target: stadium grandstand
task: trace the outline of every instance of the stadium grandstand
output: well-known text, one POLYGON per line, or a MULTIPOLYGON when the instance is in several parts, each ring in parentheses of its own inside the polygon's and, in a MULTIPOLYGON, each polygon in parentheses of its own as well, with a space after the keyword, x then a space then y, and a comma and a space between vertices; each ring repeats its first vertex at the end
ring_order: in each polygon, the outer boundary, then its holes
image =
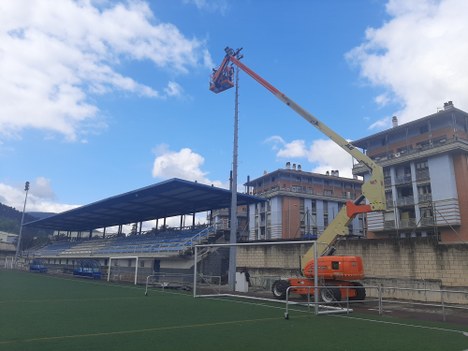
MULTIPOLYGON (((115 196, 45 218, 26 223, 25 226, 54 230, 56 234, 49 244, 24 252, 22 256, 25 264, 37 258, 46 266, 49 273, 72 274, 80 261, 93 259, 100 268, 103 277, 114 280, 142 283, 148 275, 161 273, 184 274, 192 274, 194 245, 199 244, 225 242, 224 231, 217 230, 216 224, 211 215, 212 211, 230 207, 232 191, 215 187, 179 179, 173 179, 115 196), (177 216, 181 218, 179 226, 170 228, 167 223, 167 219, 177 216), (196 215, 205 212, 209 213, 205 224, 196 223, 196 215), (154 227, 150 230, 142 231, 142 222, 154 221, 154 227), (192 223, 188 226, 181 220, 187 216, 192 217, 192 223), (132 225, 131 233, 124 233, 122 228, 127 225, 132 225), (106 228, 118 228, 115 233, 106 233, 106 228)), ((212 275, 224 276, 228 268, 228 258, 220 251, 220 255, 210 255, 209 259, 201 255, 199 264, 208 265, 212 275)), ((237 206, 243 206, 264 201, 264 199, 250 195, 237 193, 237 206)))

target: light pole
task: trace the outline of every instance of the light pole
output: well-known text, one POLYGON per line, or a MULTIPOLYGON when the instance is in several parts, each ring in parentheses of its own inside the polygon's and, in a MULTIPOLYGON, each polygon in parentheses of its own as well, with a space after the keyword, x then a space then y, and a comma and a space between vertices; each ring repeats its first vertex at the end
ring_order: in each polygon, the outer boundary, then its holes
POLYGON ((22 214, 21 222, 19 232, 15 257, 15 265, 17 265, 19 253, 20 251, 21 242, 23 226, 24 219, 26 206, 27 202, 28 193, 29 189, 29 185, 30 185, 29 181, 26 181, 24 190, 25 192, 25 197, 23 209, 22 214))
MULTIPOLYGON (((239 85, 239 68, 236 67, 235 86, 235 103, 234 126, 233 158, 232 167, 231 194, 230 223, 230 244, 234 244, 237 243, 237 181, 238 155, 238 107, 239 85)), ((236 275, 236 270, 237 262, 236 258, 237 252, 236 246, 230 246, 229 255, 228 284, 231 290, 235 291, 236 275)))

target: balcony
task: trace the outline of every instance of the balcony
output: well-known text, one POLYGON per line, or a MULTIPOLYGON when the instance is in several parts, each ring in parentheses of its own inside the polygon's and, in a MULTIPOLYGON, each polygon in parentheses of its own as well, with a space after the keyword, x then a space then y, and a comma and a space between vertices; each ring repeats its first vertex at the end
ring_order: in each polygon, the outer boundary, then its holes
POLYGON ((419 202, 421 203, 428 202, 432 202, 432 194, 428 193, 426 194, 419 194, 419 202))
POLYGON ((410 206, 414 205, 414 197, 412 196, 407 196, 399 198, 398 198, 396 202, 397 206, 410 206))
POLYGON ((384 221, 384 230, 390 230, 395 229, 395 223, 392 219, 391 221, 384 221))
POLYGON ((434 226, 435 224, 434 217, 422 217, 420 220, 420 225, 421 227, 430 226, 434 226))
POLYGON ((400 228, 415 228, 417 223, 415 218, 410 218, 406 219, 400 219, 400 228))
MULTIPOLYGON (((431 227, 435 225, 435 222, 434 217, 422 217, 419 221, 419 223, 417 223, 415 218, 404 219, 400 219, 400 222, 399 229, 404 229, 420 227, 431 227)), ((393 220, 386 220, 388 221, 384 221, 384 230, 393 230, 397 229, 395 225, 395 221, 393 220)))
MULTIPOLYGON (((354 198, 355 192, 353 191, 343 191, 343 189, 336 187, 332 189, 315 189, 307 188, 302 186, 280 187, 278 186, 267 191, 255 191, 254 194, 258 196, 269 197, 280 195, 288 195, 292 196, 303 195, 313 198, 320 198, 333 199, 340 202, 354 198)), ((359 191, 357 188, 356 190, 358 193, 359 191)))
POLYGON ((429 170, 428 169, 424 169, 422 170, 417 170, 416 173, 416 181, 426 181, 430 179, 429 172, 429 170))
POLYGON ((397 176, 395 179, 395 185, 402 184, 412 183, 411 182, 411 174, 404 174, 406 175, 397 176))
POLYGON ((391 178, 389 177, 385 177, 384 180, 384 184, 386 187, 390 187, 391 185, 391 178))

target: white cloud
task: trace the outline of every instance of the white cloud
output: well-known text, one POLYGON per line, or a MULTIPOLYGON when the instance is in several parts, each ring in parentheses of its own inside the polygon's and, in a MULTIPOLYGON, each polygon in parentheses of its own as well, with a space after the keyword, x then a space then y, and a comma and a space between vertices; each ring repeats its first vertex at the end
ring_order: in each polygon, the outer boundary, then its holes
POLYGON ((377 105, 382 106, 382 107, 387 105, 391 102, 391 98, 387 95, 389 94, 383 93, 385 94, 381 94, 375 97, 374 101, 375 101, 377 105))
POLYGON ((340 176, 352 178, 353 177, 352 172, 353 161, 351 156, 334 142, 331 140, 318 139, 313 141, 309 149, 307 157, 308 161, 316 165, 311 171, 324 174, 326 171, 339 170, 340 176))
POLYGON ((391 127, 392 125, 392 123, 389 117, 385 117, 383 118, 378 120, 371 124, 369 127, 370 130, 374 130, 374 129, 378 130, 387 129, 391 127))
MULTIPOLYGON (((78 207, 78 205, 62 204, 53 200, 55 196, 48 179, 41 177, 31 181, 27 202, 26 212, 53 212, 58 213, 78 207)), ((0 203, 16 208, 19 212, 23 210, 25 198, 24 184, 16 186, 3 183, 0 183, 0 203)))
POLYGON ((51 200, 55 199, 55 194, 51 186, 50 181, 50 180, 44 177, 37 177, 30 185, 30 194, 35 196, 39 198, 47 199, 51 199, 51 200))
MULTIPOLYGON (((335 170, 339 170, 341 176, 348 177, 352 177, 352 157, 335 143, 331 140, 319 139, 315 140, 307 147, 305 140, 294 140, 289 143, 279 136, 272 136, 265 141, 272 143, 272 148, 276 153, 277 157, 292 162, 294 158, 299 159, 305 159, 311 163, 311 171, 324 174, 328 171, 335 170)), ((306 166, 302 165, 302 170, 307 170, 306 166)))
POLYGON ((196 6, 199 10, 201 10, 209 12, 218 12, 224 15, 229 8, 228 2, 225 0, 184 0, 185 5, 186 4, 192 4, 196 6))
POLYGON ((164 90, 164 91, 168 97, 176 97, 181 95, 183 91, 183 88, 177 83, 173 81, 169 81, 167 86, 164 90))
POLYGON ((206 66, 212 63, 203 41, 193 38, 186 38, 174 25, 157 21, 146 3, 141 1, 115 2, 32 0, 0 1, 0 134, 4 137, 19 137, 24 128, 36 128, 63 135, 69 140, 78 140, 79 135, 86 133, 85 128, 94 129, 102 126, 99 116, 99 109, 91 95, 123 91, 151 98, 162 98, 179 95, 183 89, 175 82, 159 82, 160 86, 168 86, 160 92, 117 71, 127 62, 149 60, 157 67, 177 73, 188 73, 191 68, 198 66, 206 66))
POLYGON ((292 142, 288 143, 286 143, 282 149, 278 151, 277 156, 280 157, 284 158, 293 157, 303 157, 305 156, 307 152, 304 140, 293 140, 292 142))
POLYGON ((153 164, 152 177, 167 179, 172 178, 179 178, 191 181, 196 181, 205 184, 214 185, 220 187, 225 187, 221 181, 214 181, 207 178, 207 172, 204 172, 201 168, 205 160, 202 156, 194 152, 189 148, 183 148, 178 151, 172 151, 165 145, 161 145, 154 149, 156 156, 153 164))
POLYGON ((397 103, 403 107, 399 115, 400 122, 407 122, 435 112, 445 101, 453 100, 455 105, 463 109, 468 109, 468 72, 466 61, 468 54, 468 2, 464 0, 419 0, 415 1, 399 0, 390 0, 387 4, 386 9, 391 18, 379 28, 367 28, 365 42, 348 53, 346 57, 360 67, 360 74, 374 86, 383 87, 387 92, 376 99, 377 103, 397 103))

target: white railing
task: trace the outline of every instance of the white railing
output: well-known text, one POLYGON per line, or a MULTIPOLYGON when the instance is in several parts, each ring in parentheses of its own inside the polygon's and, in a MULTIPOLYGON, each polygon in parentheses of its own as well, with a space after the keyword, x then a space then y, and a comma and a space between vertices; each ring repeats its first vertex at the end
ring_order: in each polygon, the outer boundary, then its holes
MULTIPOLYGON (((328 302, 320 301, 319 296, 320 289, 334 288, 345 289, 355 289, 355 286, 318 286, 318 290, 313 286, 302 286, 299 288, 309 290, 307 301, 301 304, 307 306, 308 310, 313 306, 315 315, 330 313, 348 313, 353 311, 351 306, 368 306, 370 304, 377 304, 377 308, 375 308, 379 315, 383 315, 386 311, 391 309, 395 310, 402 306, 406 308, 410 305, 416 310, 419 308, 419 312, 425 314, 429 313, 442 315, 442 319, 445 323, 450 310, 468 316, 468 290, 452 290, 417 288, 409 288, 389 286, 378 286, 366 285, 362 287, 365 288, 369 297, 364 300, 351 300, 347 298, 340 301, 332 301, 328 302)), ((291 286, 287 289, 286 296, 286 303, 284 317, 289 320, 289 315, 290 305, 297 302, 291 301, 290 295, 297 287, 291 286)))

